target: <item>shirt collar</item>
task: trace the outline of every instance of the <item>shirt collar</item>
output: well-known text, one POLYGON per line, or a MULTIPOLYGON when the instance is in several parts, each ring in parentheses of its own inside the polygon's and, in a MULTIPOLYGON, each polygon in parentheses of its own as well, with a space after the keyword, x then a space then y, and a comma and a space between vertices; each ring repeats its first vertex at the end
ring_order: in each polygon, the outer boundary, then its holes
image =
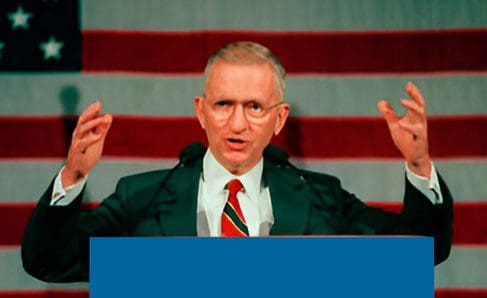
POLYGON ((260 196, 263 167, 263 159, 261 158, 259 162, 249 171, 242 175, 238 176, 231 173, 218 162, 212 153, 210 149, 208 149, 203 160, 203 171, 202 175, 204 183, 207 184, 210 194, 216 195, 222 192, 229 181, 233 179, 239 179, 242 183, 246 192, 251 200, 256 200, 260 196))

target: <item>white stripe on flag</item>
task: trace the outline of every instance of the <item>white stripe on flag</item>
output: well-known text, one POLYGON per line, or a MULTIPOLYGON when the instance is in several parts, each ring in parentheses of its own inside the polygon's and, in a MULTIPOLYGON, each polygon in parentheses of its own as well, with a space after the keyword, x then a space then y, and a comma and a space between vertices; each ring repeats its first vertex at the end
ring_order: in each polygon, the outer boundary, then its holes
POLYGON ((293 0, 248 0, 244 1, 232 0, 190 0, 168 1, 148 0, 130 1, 110 0, 85 0, 81 2, 82 29, 98 29, 103 28, 133 30, 163 30, 170 31, 214 29, 230 30, 234 29, 247 30, 303 31, 376 30, 483 27, 487 26, 485 15, 487 8, 487 2, 470 0, 456 1, 431 0, 427 1, 379 0, 358 1, 350 0, 307 0, 303 1, 293 0), (428 13, 426 17, 421 12, 428 13))
MULTIPOLYGON (((298 160, 295 164, 306 169, 312 170, 336 176, 341 180, 343 187, 365 200, 388 202, 401 201, 404 190, 404 165, 402 161, 320 161, 298 160)), ((36 162, 26 161, 19 162, 13 161, 2 161, 0 165, 0 202, 36 202, 62 166, 62 161, 40 161, 36 162), (21 180, 22 184, 20 187, 11 187, 17 185, 21 180)), ((447 182, 456 200, 460 202, 487 200, 487 185, 484 180, 487 175, 487 160, 441 160, 434 163, 447 182)), ((98 201, 112 193, 119 178, 126 175, 172 167, 177 160, 141 159, 111 159, 101 161, 90 174, 87 186, 87 197, 94 201, 98 201)))
MULTIPOLYGON (((115 114, 175 116, 174 115, 194 116, 193 97, 202 93, 202 77, 198 75, 178 76, 147 76, 56 74, 44 75, 20 74, 2 75, 0 82, 0 115, 58 115, 79 112, 96 99, 100 99, 104 105, 104 111, 115 114)), ((384 76, 355 76, 351 77, 329 76, 289 76, 287 80, 287 90, 285 100, 292 104, 292 115, 297 116, 329 115, 336 116, 352 115, 363 116, 380 116, 375 103, 381 98, 387 98, 396 109, 402 111, 397 101, 407 95, 402 91, 406 82, 413 81, 419 85, 427 101, 429 115, 473 114, 487 114, 487 105, 484 98, 487 93, 487 76, 479 75, 450 75, 428 76, 417 75, 388 77, 384 76)))

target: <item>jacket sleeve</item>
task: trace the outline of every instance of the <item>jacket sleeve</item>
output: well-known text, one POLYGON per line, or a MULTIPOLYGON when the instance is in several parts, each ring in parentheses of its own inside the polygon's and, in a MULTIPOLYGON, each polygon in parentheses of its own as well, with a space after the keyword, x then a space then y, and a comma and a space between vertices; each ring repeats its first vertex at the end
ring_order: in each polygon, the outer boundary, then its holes
POLYGON ((341 198, 344 224, 347 234, 386 235, 421 235, 434 237, 434 247, 435 265, 443 262, 450 254, 452 240, 453 218, 453 200, 450 191, 440 175, 438 175, 444 203, 435 205, 418 190, 406 179, 403 209, 400 213, 391 212, 369 206, 357 199, 354 195, 347 192, 338 185, 336 187, 336 195, 341 198))
POLYGON ((122 179, 117 185, 116 191, 99 205, 94 211, 88 212, 82 211, 81 201, 83 192, 72 202, 66 206, 50 206, 50 201, 53 183, 48 188, 39 201, 28 222, 23 237, 21 251, 22 264, 27 273, 45 282, 63 282, 88 281, 89 247, 89 237, 99 235, 113 235, 120 234, 127 222, 124 193, 126 193, 125 186, 122 179))
POLYGON ((446 260, 450 253, 453 233, 453 198, 446 184, 440 175, 438 175, 441 190, 443 198, 443 203, 434 205, 418 190, 414 187, 406 180, 406 185, 404 201, 404 206, 402 212, 402 216, 407 224, 415 234, 421 235, 434 236, 435 258, 435 265, 446 260))

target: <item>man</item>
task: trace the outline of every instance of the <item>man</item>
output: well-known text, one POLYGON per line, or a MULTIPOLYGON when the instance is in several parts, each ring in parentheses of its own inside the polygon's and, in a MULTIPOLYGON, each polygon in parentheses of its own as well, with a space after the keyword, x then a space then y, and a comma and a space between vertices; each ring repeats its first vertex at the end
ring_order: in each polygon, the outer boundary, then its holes
POLYGON ((200 145, 191 145, 181 153, 179 164, 172 169, 139 174, 121 179, 114 193, 92 212, 80 213, 82 190, 89 172, 100 158, 106 136, 112 121, 112 115, 100 115, 102 105, 96 101, 83 112, 74 131, 66 164, 40 200, 27 226, 22 246, 22 259, 26 271, 42 280, 53 282, 88 280, 88 240, 90 236, 123 235, 264 236, 268 235, 385 234, 410 234, 431 235, 435 237, 435 262, 439 263, 448 257, 451 244, 452 214, 452 198, 446 186, 434 170, 428 154, 427 125, 424 99, 416 86, 411 83, 406 84, 406 91, 411 99, 400 102, 409 111, 402 117, 398 117, 385 100, 377 105, 385 118, 395 144, 407 161, 404 209, 400 215, 369 207, 341 188, 338 179, 330 176, 298 169, 288 162, 286 153, 268 144, 273 136, 279 134, 289 114, 290 106, 283 101, 285 72, 279 61, 266 47, 250 42, 235 42, 219 50, 209 59, 205 72, 204 94, 194 98, 194 106, 200 125, 206 132, 209 145, 208 151, 200 145))

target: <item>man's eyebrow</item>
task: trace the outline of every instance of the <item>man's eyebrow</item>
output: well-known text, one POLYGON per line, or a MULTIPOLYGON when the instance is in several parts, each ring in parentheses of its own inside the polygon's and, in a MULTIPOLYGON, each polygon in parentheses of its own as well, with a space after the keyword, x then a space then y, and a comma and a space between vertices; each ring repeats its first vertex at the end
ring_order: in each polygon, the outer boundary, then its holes
POLYGON ((265 99, 257 98, 251 98, 253 99, 248 99, 243 102, 246 103, 250 103, 257 102, 255 103, 263 104, 265 101, 265 99))
POLYGON ((236 102, 236 100, 230 98, 224 97, 216 97, 212 100, 219 102, 219 101, 232 102, 236 102))
POLYGON ((252 98, 241 100, 239 100, 222 96, 221 97, 217 96, 212 97, 212 100, 217 101, 223 101, 244 103, 258 102, 261 103, 266 100, 259 98, 252 98))

